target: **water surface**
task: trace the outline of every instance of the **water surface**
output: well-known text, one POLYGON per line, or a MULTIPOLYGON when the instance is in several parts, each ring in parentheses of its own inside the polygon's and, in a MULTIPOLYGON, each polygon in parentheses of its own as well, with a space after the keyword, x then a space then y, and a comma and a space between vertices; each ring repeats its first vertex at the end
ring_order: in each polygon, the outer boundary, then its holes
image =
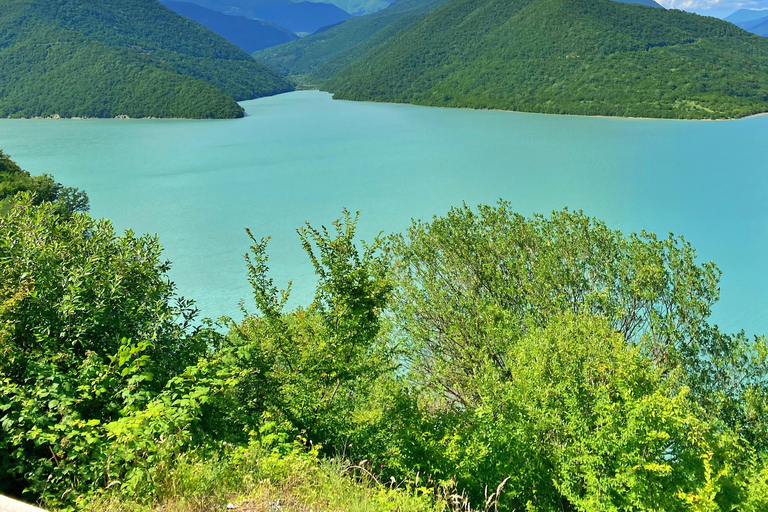
POLYGON ((327 94, 307 90, 243 103, 249 116, 244 119, 219 121, 146 120, 0 120, 0 148, 33 174, 48 172, 65 184, 85 189, 91 198, 92 214, 111 218, 118 228, 158 234, 173 265, 172 276, 183 294, 196 300, 205 316, 238 315, 238 300, 251 301, 243 257, 250 243, 243 229, 248 226, 258 236, 271 235, 270 252, 274 280, 282 286, 293 278, 296 302, 309 302, 315 281, 294 230, 306 221, 329 224, 344 208, 361 211, 360 234, 365 238, 404 229, 411 220, 443 213, 452 205, 509 200, 520 213, 545 212, 565 206, 581 210, 627 232, 644 228, 660 233, 682 234, 696 246, 701 260, 714 260, 723 271, 721 300, 714 317, 723 328, 757 333, 768 332, 768 151, 768 115, 728 122, 698 122, 612 119, 430 108, 413 106, 332 101, 327 94))

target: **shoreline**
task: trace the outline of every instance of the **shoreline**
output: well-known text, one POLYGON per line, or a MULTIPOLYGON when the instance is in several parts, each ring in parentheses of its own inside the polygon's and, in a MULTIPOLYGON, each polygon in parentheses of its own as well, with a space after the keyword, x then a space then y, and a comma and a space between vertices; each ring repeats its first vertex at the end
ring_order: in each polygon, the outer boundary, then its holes
MULTIPOLYGON (((452 106, 424 105, 416 103, 408 103, 370 100, 360 100, 338 99, 334 97, 334 93, 315 88, 292 90, 281 94, 287 94, 313 91, 329 94, 333 101, 341 101, 353 103, 372 104, 384 104, 426 108, 450 109, 463 111, 496 112, 567 117, 590 118, 617 120, 625 119, 649 121, 722 122, 729 122, 743 120, 763 116, 768 116, 768 111, 731 118, 718 118, 714 119, 706 118, 696 119, 652 117, 597 115, 582 114, 554 113, 492 108, 479 108, 452 106)), ((83 117, 79 116, 65 117, 56 114, 45 117, 39 116, 33 117, 10 117, 0 118, 0 120, 72 121, 93 120, 97 121, 112 120, 165 120, 188 121, 216 121, 244 119, 250 117, 246 111, 242 117, 228 118, 195 118, 173 117, 132 117, 125 115, 120 115, 112 117, 83 117)), ((237 102, 252 101, 278 95, 271 95, 237 102)))
POLYGON ((424 105, 416 103, 408 103, 368 100, 352 100, 333 97, 334 93, 317 89, 307 89, 326 93, 331 95, 334 101, 342 101, 358 103, 381 104, 389 104, 415 107, 449 109, 472 111, 482 111, 553 116, 608 119, 625 119, 655 121, 674 121, 697 122, 703 121, 712 122, 726 122, 737 121, 756 117, 768 115, 768 111, 731 118, 719 118, 713 119, 705 118, 697 119, 650 117, 624 116, 597 115, 579 114, 563 114, 540 112, 491 108, 483 108, 461 107, 429 105, 424 105))

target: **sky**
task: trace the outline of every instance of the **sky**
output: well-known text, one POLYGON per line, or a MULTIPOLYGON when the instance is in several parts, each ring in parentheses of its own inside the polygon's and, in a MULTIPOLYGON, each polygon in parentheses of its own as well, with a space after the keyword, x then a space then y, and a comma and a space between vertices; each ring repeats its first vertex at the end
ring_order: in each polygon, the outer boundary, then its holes
MULTIPOLYGON (((768 9, 768 0, 655 0, 666 8, 672 8, 695 12, 699 14, 720 17, 724 17, 729 15, 739 9, 768 9)), ((765 13, 768 17, 768 12, 765 13)))

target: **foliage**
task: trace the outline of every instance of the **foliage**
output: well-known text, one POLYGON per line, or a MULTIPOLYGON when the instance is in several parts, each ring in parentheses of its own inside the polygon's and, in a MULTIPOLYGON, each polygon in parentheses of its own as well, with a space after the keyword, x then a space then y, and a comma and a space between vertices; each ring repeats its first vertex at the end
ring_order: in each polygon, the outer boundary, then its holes
POLYGON ((350 65, 322 86, 340 99, 410 103, 434 106, 479 108, 565 114, 698 119, 733 118, 768 111, 768 42, 723 21, 684 12, 602 0, 454 0, 427 14, 350 65))
POLYGON ((33 194, 35 204, 46 202, 56 203, 61 214, 66 214, 89 211, 88 194, 75 188, 66 187, 55 181, 50 175, 32 176, 22 169, 5 154, 0 150, 0 211, 4 210, 12 198, 19 192, 29 192, 33 194))
POLYGON ((254 438, 248 445, 231 450, 226 455, 202 459, 192 454, 183 455, 169 464, 158 467, 156 475, 159 482, 159 494, 154 504, 140 498, 129 500, 113 492, 104 493, 87 504, 85 510, 113 512, 147 512, 155 510, 169 512, 206 512, 223 509, 228 503, 234 504, 237 510, 283 510, 287 512, 304 512, 310 510, 347 510, 361 512, 386 512, 397 509, 406 512, 438 512, 446 509, 445 502, 423 489, 399 483, 384 486, 365 467, 334 459, 322 459, 314 452, 307 453, 300 445, 286 446, 287 451, 254 438))
POLYGON ((65 117, 111 117, 122 115, 145 117, 228 118, 243 116, 243 110, 235 101, 288 91, 291 86, 233 45, 194 22, 177 15, 152 0, 139 0, 127 3, 120 0, 54 1, 9 0, 4 3, 0 24, 0 66, 4 72, 0 77, 0 117, 60 116, 65 117))
POLYGON ((333 224, 333 232, 308 226, 300 231, 301 241, 319 277, 315 299, 309 307, 289 312, 283 311, 291 289, 279 292, 268 275, 266 248, 267 239, 253 240, 253 257, 248 257, 249 278, 254 290, 255 303, 261 314, 248 317, 230 331, 225 349, 236 348, 238 359, 250 369, 254 379, 241 387, 237 402, 252 405, 249 415, 253 424, 266 412, 294 428, 310 442, 321 445, 330 444, 337 448, 349 429, 350 419, 378 378, 393 371, 392 351, 380 338, 382 312, 387 303, 391 287, 379 240, 358 250, 353 241, 356 220, 346 211, 344 217, 333 224))
MULTIPOLYGON (((108 442, 109 436, 120 438, 118 429, 123 419, 148 404, 150 414, 155 406, 150 401, 196 364, 208 345, 201 332, 187 332, 195 313, 190 303, 180 298, 175 305, 174 287, 165 276, 169 264, 160 260, 160 246, 154 237, 136 237, 130 232, 118 238, 107 221, 96 221, 81 213, 63 219, 54 204, 46 203, 35 206, 28 194, 20 198, 0 220, 0 260, 2 264, 2 313, 0 317, 0 389, 1 433, 0 444, 0 471, 9 477, 1 479, 3 492, 24 490, 53 504, 68 503, 96 486, 106 485, 122 477, 123 469, 112 460, 119 457, 118 444, 108 442)), ((150 420, 138 425, 146 436, 153 436, 150 420)), ((183 408, 176 408, 174 415, 184 414, 183 408)))
MULTIPOLYGON (((700 263, 692 246, 681 237, 621 233, 582 213, 566 210, 525 218, 507 205, 452 208, 445 216, 415 223, 403 234, 359 244, 354 240, 357 218, 346 211, 330 228, 305 226, 298 235, 319 279, 312 304, 287 311, 290 286, 280 291, 269 276, 266 239, 255 238, 246 262, 258 312, 239 321, 197 322, 193 303, 176 296, 156 237, 117 236, 108 221, 95 220, 26 191, 8 200, 0 223, 0 490, 60 509, 127 511, 219 510, 229 501, 244 509, 468 511, 472 510, 614 512, 630 510, 762 512, 768 502, 768 341, 722 333, 707 320, 718 295, 719 269, 712 263, 700 263)), ((36 182, 3 155, 3 173, 36 182)))
POLYGON ((333 76, 344 68, 416 21, 425 13, 430 11, 448 0, 399 0, 388 7, 376 13, 359 17, 355 17, 307 37, 288 43, 256 52, 254 57, 286 75, 298 78, 297 74, 310 83, 317 83, 333 76))

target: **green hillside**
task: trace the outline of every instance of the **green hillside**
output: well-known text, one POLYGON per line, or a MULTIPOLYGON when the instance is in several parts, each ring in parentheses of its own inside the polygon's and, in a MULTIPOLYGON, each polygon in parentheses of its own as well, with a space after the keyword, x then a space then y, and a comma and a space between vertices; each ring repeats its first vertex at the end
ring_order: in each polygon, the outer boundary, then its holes
POLYGON ((676 118, 732 118, 768 111, 768 42, 728 23, 710 17, 602 0, 452 0, 353 63, 323 86, 341 99, 398 102, 437 106, 516 110, 545 113, 676 118))
POLYGON ((113 117, 119 115, 134 117, 230 118, 242 116, 243 110, 235 101, 283 92, 292 89, 288 83, 238 48, 199 24, 180 16, 153 0, 66 0, 39 2, 31 0, 3 0, 4 7, 0 12, 0 117, 29 117, 58 115, 62 117, 113 117))
POLYGON ((300 75, 303 81, 316 84, 325 79, 333 76, 344 68, 416 21, 426 13, 445 3, 448 0, 399 0, 387 8, 370 15, 350 19, 331 28, 302 39, 256 52, 253 56, 286 75, 300 75))

